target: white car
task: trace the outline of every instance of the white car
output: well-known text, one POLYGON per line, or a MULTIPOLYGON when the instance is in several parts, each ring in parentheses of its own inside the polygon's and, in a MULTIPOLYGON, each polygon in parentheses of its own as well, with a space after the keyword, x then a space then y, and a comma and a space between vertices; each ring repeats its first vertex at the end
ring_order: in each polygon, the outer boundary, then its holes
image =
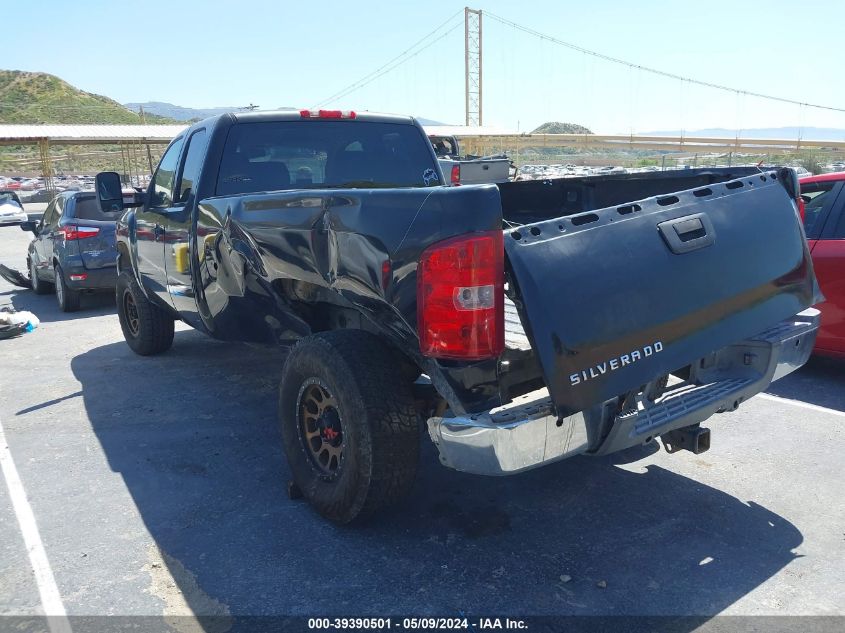
POLYGON ((17 196, 14 192, 8 191, 6 192, 0 192, 0 225, 18 224, 28 220, 27 214, 24 210, 17 196))

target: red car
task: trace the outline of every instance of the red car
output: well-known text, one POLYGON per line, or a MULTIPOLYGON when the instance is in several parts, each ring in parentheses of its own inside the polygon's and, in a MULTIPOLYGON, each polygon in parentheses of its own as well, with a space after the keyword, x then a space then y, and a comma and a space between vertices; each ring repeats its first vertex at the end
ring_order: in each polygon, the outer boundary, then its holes
POLYGON ((845 171, 804 178, 800 180, 802 198, 804 210, 804 226, 811 252, 815 270, 821 289, 827 301, 816 307, 821 310, 821 324, 814 353, 845 358, 845 171))

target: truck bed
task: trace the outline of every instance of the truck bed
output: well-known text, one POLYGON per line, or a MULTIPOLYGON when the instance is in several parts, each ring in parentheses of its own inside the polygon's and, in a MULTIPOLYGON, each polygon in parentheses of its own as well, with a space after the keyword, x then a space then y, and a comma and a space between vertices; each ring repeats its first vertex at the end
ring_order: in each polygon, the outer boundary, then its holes
POLYGON ((506 295, 504 302, 505 312, 505 345, 509 349, 526 351, 532 349, 515 305, 506 295))

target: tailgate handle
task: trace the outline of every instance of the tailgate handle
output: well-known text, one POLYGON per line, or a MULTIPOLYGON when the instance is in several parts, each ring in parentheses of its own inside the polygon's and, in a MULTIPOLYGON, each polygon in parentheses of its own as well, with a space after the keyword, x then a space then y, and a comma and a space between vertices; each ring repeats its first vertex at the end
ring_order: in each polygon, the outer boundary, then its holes
POLYGON ((709 246, 715 242, 715 233, 712 223, 707 215, 703 213, 699 213, 659 223, 658 228, 663 238, 672 252, 678 254, 683 254, 709 246))

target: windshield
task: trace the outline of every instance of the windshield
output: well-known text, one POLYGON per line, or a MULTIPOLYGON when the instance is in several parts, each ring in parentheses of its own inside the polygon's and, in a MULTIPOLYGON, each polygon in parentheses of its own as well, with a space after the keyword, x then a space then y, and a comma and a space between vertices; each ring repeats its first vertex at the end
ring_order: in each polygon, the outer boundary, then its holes
POLYGON ((836 182, 832 181, 827 181, 823 182, 814 182, 801 184, 801 194, 805 204, 804 222, 805 234, 812 235, 815 233, 816 225, 822 217, 822 211, 829 200, 832 191, 836 182))
POLYGON ((429 142, 417 127, 411 125, 357 121, 278 121, 236 124, 229 132, 222 159, 216 190, 219 196, 286 189, 357 187, 419 187, 439 185, 439 173, 431 155, 429 142))
POLYGON ((15 195, 11 193, 0 193, 0 205, 12 204, 20 207, 21 205, 15 195))

